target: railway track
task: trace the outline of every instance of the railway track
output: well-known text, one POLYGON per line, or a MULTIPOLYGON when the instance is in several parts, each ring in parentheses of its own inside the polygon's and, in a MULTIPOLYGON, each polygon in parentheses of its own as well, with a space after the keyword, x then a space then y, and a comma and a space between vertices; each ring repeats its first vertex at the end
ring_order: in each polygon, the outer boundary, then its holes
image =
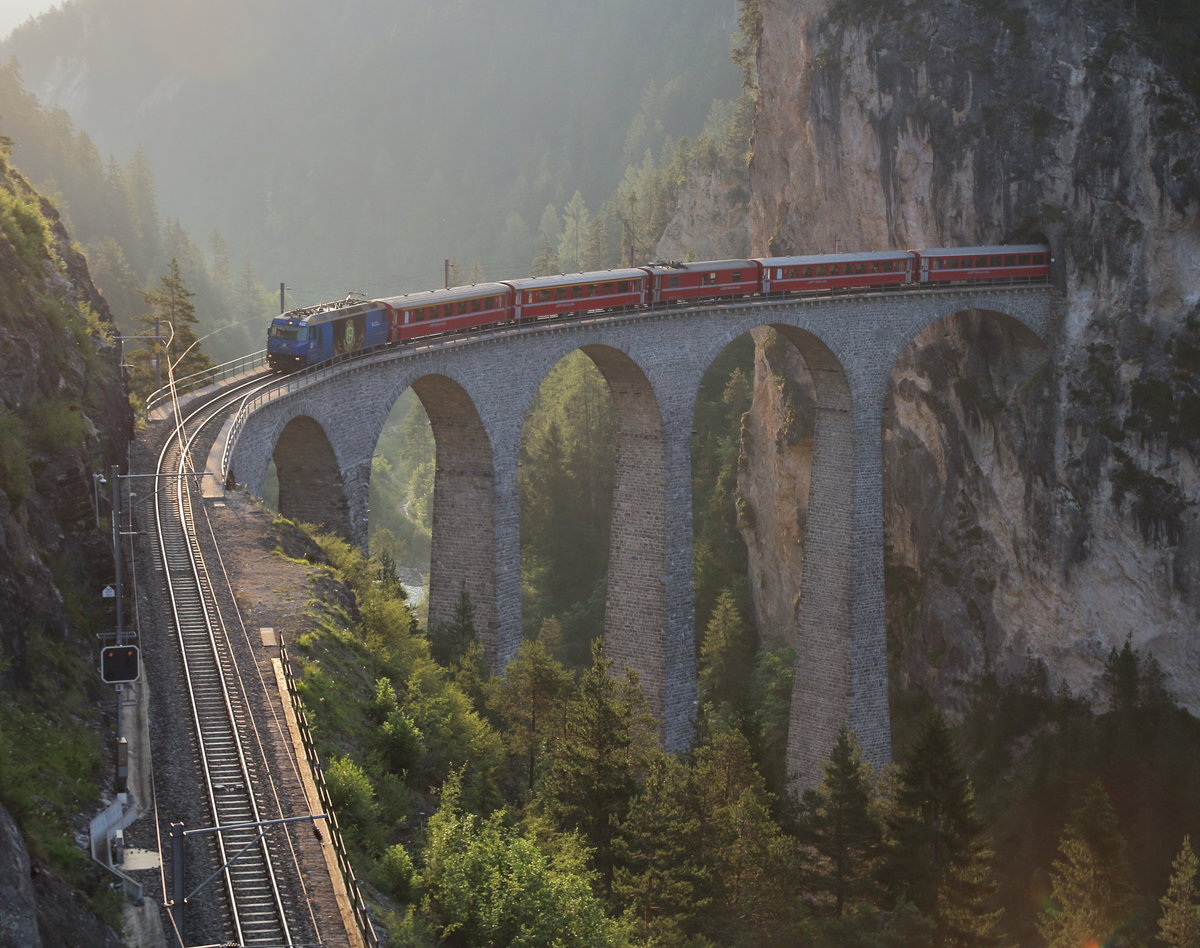
POLYGON ((284 812, 249 696, 256 683, 244 681, 207 563, 193 498, 199 488, 194 450, 213 421, 224 417, 232 403, 264 382, 258 380, 233 386, 186 418, 176 417, 175 428, 158 457, 153 503, 158 565, 165 583, 169 617, 181 660, 183 687, 195 737, 194 752, 202 786, 195 789, 204 799, 209 826, 190 827, 174 822, 167 831, 171 844, 169 879, 163 878, 177 945, 188 945, 189 917, 202 902, 204 919, 198 926, 209 939, 215 926, 222 944, 276 948, 321 944, 314 919, 305 915, 305 899, 294 897, 304 883, 294 847, 278 824, 303 817, 284 812), (208 856, 197 866, 196 851, 208 856))

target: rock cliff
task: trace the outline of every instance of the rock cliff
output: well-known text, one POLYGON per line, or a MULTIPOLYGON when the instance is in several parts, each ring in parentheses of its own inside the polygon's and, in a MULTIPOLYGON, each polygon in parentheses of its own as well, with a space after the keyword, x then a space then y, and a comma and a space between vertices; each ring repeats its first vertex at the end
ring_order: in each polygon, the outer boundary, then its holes
MULTIPOLYGON (((972 680, 1037 661, 1076 692, 1096 697, 1104 657, 1126 640, 1159 659, 1175 697, 1200 713, 1200 487, 1196 463, 1200 439, 1200 167, 1195 93, 1169 64, 1132 10, 1115 3, 921 0, 751 0, 762 27, 757 59, 759 90, 750 167, 750 242, 753 255, 1042 241, 1052 244, 1063 318, 1052 338, 1032 339, 999 314, 963 313, 917 339, 896 367, 885 413, 885 523, 888 546, 889 637, 896 683, 925 690, 950 707, 966 698, 972 680)), ((755 518, 744 521, 761 632, 779 632, 794 614, 804 513, 806 441, 794 418, 806 397, 794 354, 761 344, 755 407, 745 423, 741 494, 755 518)))
MULTIPOLYGON (((110 703, 111 689, 102 690, 97 672, 96 606, 102 586, 112 579, 112 562, 104 536, 96 527, 92 474, 122 460, 132 429, 132 414, 120 373, 120 354, 108 308, 89 279, 84 259, 72 245, 51 203, 36 194, 0 153, 0 890, 12 896, 0 899, 0 946, 116 945, 118 940, 58 879, 44 852, 28 853, 17 826, 26 831, 39 822, 48 827, 57 791, 30 784, 47 777, 23 733, 36 728, 54 732, 65 716, 79 729, 98 726, 99 709, 110 703)), ((100 775, 79 770, 97 756, 97 748, 67 752, 75 769, 69 776, 80 788, 100 775)))

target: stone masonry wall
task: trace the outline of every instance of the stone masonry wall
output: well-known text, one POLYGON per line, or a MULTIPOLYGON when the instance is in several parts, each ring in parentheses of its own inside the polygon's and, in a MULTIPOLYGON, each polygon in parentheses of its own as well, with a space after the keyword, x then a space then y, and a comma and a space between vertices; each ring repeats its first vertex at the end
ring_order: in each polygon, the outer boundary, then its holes
POLYGON ((517 462, 523 423, 541 382, 560 359, 580 348, 593 358, 610 384, 618 417, 618 459, 605 646, 618 671, 627 664, 638 671, 668 750, 686 749, 692 739, 696 687, 690 468, 691 417, 704 371, 731 341, 757 327, 772 325, 800 349, 816 382, 818 398, 806 562, 793 630, 798 655, 789 765, 800 787, 813 783, 841 724, 854 727, 869 759, 880 766, 890 760, 883 563, 881 413, 893 366, 900 353, 922 329, 958 311, 977 310, 1008 314, 1045 339, 1050 335, 1055 299, 1047 287, 852 296, 839 300, 771 301, 593 321, 573 321, 520 331, 498 332, 417 350, 396 349, 288 382, 284 390, 249 413, 231 454, 238 480, 257 494, 281 433, 294 418, 308 417, 322 428, 341 469, 351 538, 364 544, 370 459, 391 406, 408 387, 415 387, 431 418, 437 446, 435 535, 435 571, 444 573, 437 610, 452 609, 464 582, 475 600, 477 626, 494 667, 502 668, 521 642, 517 462))

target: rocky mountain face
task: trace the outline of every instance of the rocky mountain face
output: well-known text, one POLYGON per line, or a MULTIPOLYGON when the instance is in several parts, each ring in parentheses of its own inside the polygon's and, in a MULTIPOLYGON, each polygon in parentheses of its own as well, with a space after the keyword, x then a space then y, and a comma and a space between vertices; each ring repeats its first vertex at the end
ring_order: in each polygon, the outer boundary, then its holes
MULTIPOLYGON (((1153 44, 1121 4, 1064 1, 964 3, 953 0, 755 0, 762 30, 757 60, 759 91, 750 167, 750 245, 754 255, 1045 241, 1052 245, 1063 316, 1051 339, 1035 339, 998 313, 962 313, 918 338, 896 367, 884 424, 889 637, 897 685, 924 689, 952 708, 981 675, 1017 673, 1034 661, 1077 693, 1097 697, 1103 659, 1126 640, 1159 660, 1175 698, 1200 713, 1200 483, 1197 472, 1200 426, 1200 157, 1196 99, 1157 61, 1153 44)), ((806 433, 797 419, 808 397, 794 351, 760 339, 755 406, 745 422, 740 490, 758 516, 742 526, 751 554, 760 632, 782 635, 795 615, 805 506, 806 433)))
MULTIPOLYGON (((0 800, 8 799, 32 770, 22 761, 9 759, 14 747, 3 728, 20 715, 36 718, 72 706, 97 712, 112 696, 94 671, 98 652, 95 603, 104 584, 112 580, 112 562, 105 534, 97 529, 92 475, 122 461, 132 430, 132 414, 120 372, 120 349, 107 307, 90 280, 84 258, 75 250, 52 205, 34 192, 0 154, 0 696, 0 782, 5 784, 0 800)), ((115 936, 95 919, 38 855, 27 852, 16 824, 0 802, 0 894, 0 934, 0 945, 27 948, 74 944, 117 944, 115 936)))

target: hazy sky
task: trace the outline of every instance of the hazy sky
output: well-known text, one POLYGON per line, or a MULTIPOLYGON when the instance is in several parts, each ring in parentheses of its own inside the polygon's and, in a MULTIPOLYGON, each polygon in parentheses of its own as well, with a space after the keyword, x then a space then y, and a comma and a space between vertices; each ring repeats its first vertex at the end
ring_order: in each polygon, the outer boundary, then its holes
POLYGON ((15 27, 26 21, 30 16, 44 11, 58 5, 56 0, 0 0, 0 39, 7 37, 15 27))

